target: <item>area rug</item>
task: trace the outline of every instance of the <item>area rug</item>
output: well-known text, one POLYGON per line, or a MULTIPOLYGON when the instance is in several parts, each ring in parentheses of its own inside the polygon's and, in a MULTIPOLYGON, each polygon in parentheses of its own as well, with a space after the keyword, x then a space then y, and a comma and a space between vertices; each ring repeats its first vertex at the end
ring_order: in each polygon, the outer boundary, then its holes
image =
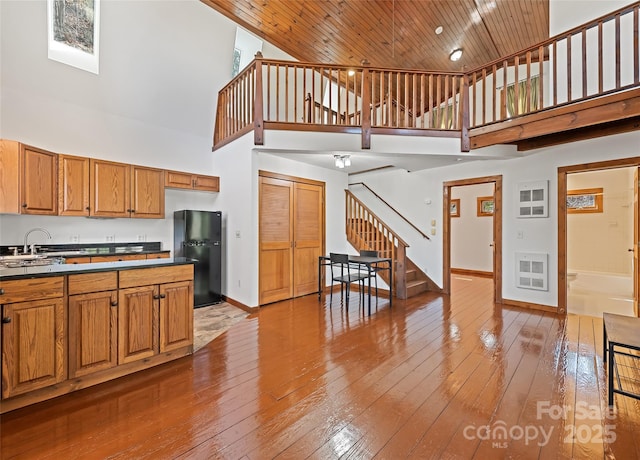
POLYGON ((233 306, 228 303, 224 302, 219 304, 198 308, 194 310, 194 352, 205 346, 236 323, 248 316, 248 313, 241 309, 233 306))

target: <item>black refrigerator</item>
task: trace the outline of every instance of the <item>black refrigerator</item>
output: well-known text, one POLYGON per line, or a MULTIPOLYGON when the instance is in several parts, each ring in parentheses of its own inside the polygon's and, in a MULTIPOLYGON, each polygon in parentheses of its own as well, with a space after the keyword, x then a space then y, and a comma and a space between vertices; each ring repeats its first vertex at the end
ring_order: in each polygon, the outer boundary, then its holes
POLYGON ((221 212, 199 211, 191 210, 174 211, 174 257, 185 257, 194 260, 194 307, 196 308, 222 302, 221 285, 222 219, 221 212))

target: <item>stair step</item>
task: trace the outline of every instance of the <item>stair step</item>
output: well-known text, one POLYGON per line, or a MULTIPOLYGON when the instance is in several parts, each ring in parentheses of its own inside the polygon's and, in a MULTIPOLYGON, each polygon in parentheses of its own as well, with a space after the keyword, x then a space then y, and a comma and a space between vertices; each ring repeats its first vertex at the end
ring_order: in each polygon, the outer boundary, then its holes
POLYGON ((422 280, 414 280, 416 281, 407 282, 407 297, 409 298, 419 294, 428 290, 428 286, 426 281, 422 280))
POLYGON ((407 271, 406 269, 406 281, 408 282, 413 281, 417 279, 417 271, 412 269, 408 269, 407 271))

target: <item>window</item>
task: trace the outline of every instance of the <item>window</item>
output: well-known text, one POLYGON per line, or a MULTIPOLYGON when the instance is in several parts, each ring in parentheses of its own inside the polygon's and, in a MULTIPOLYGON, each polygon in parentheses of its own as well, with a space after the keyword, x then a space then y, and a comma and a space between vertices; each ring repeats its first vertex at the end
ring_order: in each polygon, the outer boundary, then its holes
POLYGON ((47 0, 48 26, 48 58, 90 72, 99 74, 99 34, 100 0, 47 0))
POLYGON ((539 86, 539 76, 535 76, 529 80, 530 84, 529 100, 527 105, 527 80, 525 80, 518 82, 518 96, 516 102, 516 83, 509 84, 506 89, 507 117, 510 118, 514 116, 521 115, 526 113, 535 111, 539 108, 538 104, 540 91, 539 86))

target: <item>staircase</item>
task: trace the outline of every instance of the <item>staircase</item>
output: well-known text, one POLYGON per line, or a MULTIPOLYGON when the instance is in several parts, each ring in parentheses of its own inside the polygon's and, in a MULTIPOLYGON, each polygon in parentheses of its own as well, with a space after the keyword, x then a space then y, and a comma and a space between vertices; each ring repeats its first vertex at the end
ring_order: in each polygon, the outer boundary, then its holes
MULTIPOLYGON (((365 249, 370 250, 376 250, 381 257, 392 258, 394 270, 394 292, 397 298, 406 299, 426 291, 440 289, 413 262, 406 257, 406 249, 409 245, 383 222, 365 205, 348 190, 345 190, 346 196, 346 233, 348 242, 358 251, 365 249)), ((388 284, 389 278, 385 271, 378 274, 388 284)))

